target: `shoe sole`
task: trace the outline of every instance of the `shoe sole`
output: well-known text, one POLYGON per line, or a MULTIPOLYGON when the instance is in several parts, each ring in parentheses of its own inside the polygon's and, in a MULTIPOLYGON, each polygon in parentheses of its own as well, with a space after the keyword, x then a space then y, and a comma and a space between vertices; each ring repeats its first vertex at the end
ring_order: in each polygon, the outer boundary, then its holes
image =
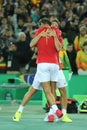
POLYGON ((61 121, 67 123, 72 123, 72 121, 61 121))

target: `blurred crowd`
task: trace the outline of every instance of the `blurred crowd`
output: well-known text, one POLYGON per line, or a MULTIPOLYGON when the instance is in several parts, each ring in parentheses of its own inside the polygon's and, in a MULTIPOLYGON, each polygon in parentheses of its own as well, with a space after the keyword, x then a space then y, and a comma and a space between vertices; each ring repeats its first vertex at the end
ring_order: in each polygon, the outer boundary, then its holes
POLYGON ((62 63, 62 67, 65 68, 69 68, 69 70, 75 74, 83 75, 87 75, 87 0, 0 0, 0 73, 27 73, 35 71, 36 67, 36 52, 32 50, 29 46, 29 44, 33 37, 34 37, 35 31, 39 26, 39 20, 44 17, 47 17, 51 20, 49 21, 56 20, 59 29, 61 30, 63 39, 64 39, 63 47, 60 52, 60 59, 62 63), (66 66, 64 65, 65 63, 66 61, 66 66))

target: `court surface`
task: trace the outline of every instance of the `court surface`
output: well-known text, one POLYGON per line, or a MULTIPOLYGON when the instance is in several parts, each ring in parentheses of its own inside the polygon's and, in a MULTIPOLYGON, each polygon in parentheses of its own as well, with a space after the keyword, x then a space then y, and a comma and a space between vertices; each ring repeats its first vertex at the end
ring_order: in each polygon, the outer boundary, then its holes
POLYGON ((12 121, 12 117, 17 109, 19 105, 20 104, 10 104, 4 105, 6 104, 1 104, 0 107, 0 130, 87 130, 87 113, 85 114, 78 113, 74 114, 69 114, 69 115, 73 121, 72 123, 64 123, 60 121, 59 122, 55 122, 51 123, 45 122, 43 120, 45 116, 45 111, 42 107, 41 105, 30 105, 32 104, 26 105, 26 106, 22 115, 22 117, 20 121, 21 122, 14 122, 12 121))

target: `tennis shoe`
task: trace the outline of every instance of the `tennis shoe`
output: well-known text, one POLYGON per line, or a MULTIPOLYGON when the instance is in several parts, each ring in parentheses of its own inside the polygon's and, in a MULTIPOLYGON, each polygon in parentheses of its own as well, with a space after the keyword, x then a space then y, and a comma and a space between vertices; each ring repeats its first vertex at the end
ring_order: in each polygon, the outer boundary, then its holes
POLYGON ((20 118, 21 118, 22 112, 18 111, 17 111, 13 117, 13 121, 18 122, 19 122, 20 118))
POLYGON ((55 115, 52 114, 48 115, 48 122, 54 122, 54 116, 55 115))
POLYGON ((63 115, 62 111, 58 109, 57 111, 56 109, 56 113, 55 113, 58 118, 61 118, 63 115))
POLYGON ((72 121, 68 116, 67 114, 64 114, 62 118, 62 122, 64 122, 71 123, 72 121))
POLYGON ((44 119, 45 122, 54 122, 54 115, 52 114, 48 115, 48 113, 47 113, 44 119))

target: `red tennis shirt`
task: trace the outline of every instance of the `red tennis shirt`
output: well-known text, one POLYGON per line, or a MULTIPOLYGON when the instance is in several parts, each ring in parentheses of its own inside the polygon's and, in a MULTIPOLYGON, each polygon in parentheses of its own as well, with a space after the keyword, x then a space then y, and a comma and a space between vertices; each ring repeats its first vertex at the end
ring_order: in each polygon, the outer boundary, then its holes
MULTIPOLYGON (((41 37, 37 43, 36 45, 38 49, 37 62, 36 60, 37 64, 42 63, 50 63, 59 64, 58 56, 58 52, 55 47, 54 40, 55 39, 51 36, 52 37, 41 37)), ((51 27, 51 29, 55 30, 58 38, 60 42, 61 45, 63 42, 63 40, 61 36, 61 31, 57 28, 51 27)), ((46 31, 48 28, 49 27, 45 27, 37 29, 35 36, 36 36, 44 30, 46 31)))

